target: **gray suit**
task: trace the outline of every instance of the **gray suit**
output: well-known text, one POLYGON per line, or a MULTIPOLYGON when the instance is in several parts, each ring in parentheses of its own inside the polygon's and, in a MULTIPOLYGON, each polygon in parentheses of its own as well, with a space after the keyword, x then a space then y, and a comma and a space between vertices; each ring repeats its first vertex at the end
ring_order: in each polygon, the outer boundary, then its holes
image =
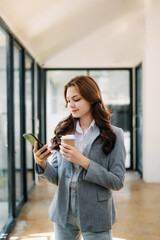
MULTIPOLYGON (((92 134, 88 144, 85 149, 83 154, 90 159, 90 163, 88 171, 81 167, 78 179, 78 192, 79 210, 81 229, 83 231, 98 232, 110 230, 114 222, 116 222, 116 217, 113 199, 111 190, 120 190, 123 186, 125 171, 125 149, 122 129, 113 126, 113 129, 117 137, 116 143, 114 148, 108 156, 102 150, 103 141, 100 136, 99 128, 97 126, 92 134)), ((69 204, 69 196, 70 184, 73 172, 72 167, 72 163, 64 159, 59 152, 56 151, 53 156, 52 166, 48 162, 44 173, 36 164, 36 172, 46 179, 50 182, 59 185, 49 209, 50 217, 52 221, 56 222, 65 227, 69 204)))

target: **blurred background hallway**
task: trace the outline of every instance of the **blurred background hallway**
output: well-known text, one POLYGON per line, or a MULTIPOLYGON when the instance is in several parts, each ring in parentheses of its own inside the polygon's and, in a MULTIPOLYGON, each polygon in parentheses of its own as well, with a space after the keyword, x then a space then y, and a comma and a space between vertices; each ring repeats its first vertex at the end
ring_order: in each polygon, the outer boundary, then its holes
POLYGON ((160 221, 160 184, 160 146, 159 142, 160 130, 160 110, 158 106, 160 101, 160 6, 160 0, 46 0, 0 0, 0 240, 4 240, 12 230, 11 239, 45 239, 49 240, 54 226, 48 219, 48 207, 56 188, 41 180, 35 173, 32 146, 23 138, 23 134, 27 132, 33 133, 41 142, 50 144, 50 140, 53 136, 53 131, 57 123, 68 114, 63 96, 63 85, 77 75, 88 75, 94 78, 100 87, 104 103, 113 111, 111 123, 123 129, 127 155, 126 162, 127 175, 124 189, 118 193, 114 192, 119 220, 114 226, 113 235, 119 240, 156 240, 160 238, 160 229, 158 225, 160 221))

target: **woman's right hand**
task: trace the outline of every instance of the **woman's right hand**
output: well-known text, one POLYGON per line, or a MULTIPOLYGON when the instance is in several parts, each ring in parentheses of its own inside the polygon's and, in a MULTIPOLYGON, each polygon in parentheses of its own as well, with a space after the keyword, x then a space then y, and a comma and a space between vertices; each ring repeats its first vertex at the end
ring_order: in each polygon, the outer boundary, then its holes
POLYGON ((46 159, 52 155, 53 153, 50 151, 53 149, 49 148, 48 150, 48 144, 44 145, 42 148, 38 149, 38 141, 35 141, 34 149, 33 150, 34 158, 37 164, 44 170, 45 170, 47 163, 46 164, 46 159), (43 154, 43 152, 45 149, 46 151, 43 154))

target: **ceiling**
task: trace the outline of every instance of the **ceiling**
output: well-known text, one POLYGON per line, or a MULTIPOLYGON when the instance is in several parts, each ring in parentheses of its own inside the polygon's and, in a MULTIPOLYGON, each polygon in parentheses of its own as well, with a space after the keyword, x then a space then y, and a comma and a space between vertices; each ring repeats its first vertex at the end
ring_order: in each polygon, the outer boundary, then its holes
POLYGON ((66 0, 0 0, 0 13, 1 17, 15 35, 29 51, 38 62, 45 67, 64 66, 70 65, 79 67, 91 65, 101 66, 105 64, 113 66, 129 66, 138 63, 143 58, 144 38, 144 5, 143 0, 66 0), (87 57, 83 58, 86 52, 87 57))

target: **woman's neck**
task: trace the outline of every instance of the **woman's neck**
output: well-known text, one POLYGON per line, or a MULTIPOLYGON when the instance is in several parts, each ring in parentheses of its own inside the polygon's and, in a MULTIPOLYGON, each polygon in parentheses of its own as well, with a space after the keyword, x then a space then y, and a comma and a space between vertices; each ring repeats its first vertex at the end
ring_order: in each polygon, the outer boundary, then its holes
POLYGON ((81 118, 79 119, 79 123, 83 132, 84 134, 85 132, 88 128, 93 120, 93 117, 91 116, 87 116, 89 117, 81 118))

